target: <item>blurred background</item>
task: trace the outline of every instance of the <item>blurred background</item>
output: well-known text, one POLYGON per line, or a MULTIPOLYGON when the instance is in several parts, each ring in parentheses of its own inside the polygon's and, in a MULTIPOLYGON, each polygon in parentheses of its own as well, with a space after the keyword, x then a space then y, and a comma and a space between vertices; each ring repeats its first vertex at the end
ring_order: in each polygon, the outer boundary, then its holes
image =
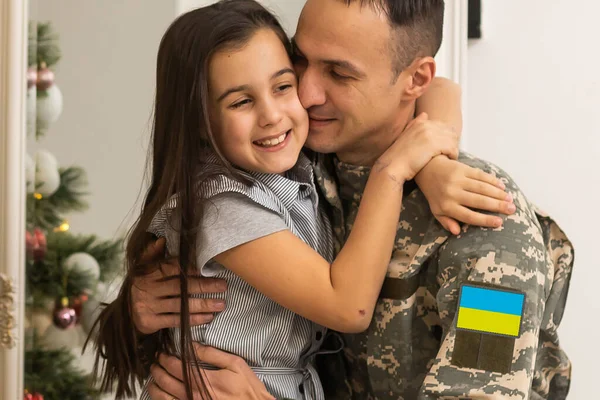
MULTIPOLYGON (((154 91, 155 58, 162 33, 178 14, 212 1, 190 0, 166 1, 121 0, 89 1, 67 0, 29 0, 31 39, 30 48, 43 49, 32 56, 38 72, 31 89, 28 113, 28 155, 47 180, 45 200, 61 192, 60 202, 43 212, 38 208, 28 219, 29 247, 48 254, 65 255, 58 263, 67 263, 82 282, 66 289, 60 275, 51 275, 56 265, 46 265, 50 279, 58 280, 55 286, 30 287, 28 322, 46 344, 44 348, 63 349, 74 355, 73 364, 85 375, 93 365, 89 354, 80 357, 81 347, 100 300, 110 299, 119 283, 120 242, 135 219, 140 205, 154 91), (49 57, 45 66, 40 65, 39 54, 49 57), (66 241, 59 235, 66 232, 72 236, 66 241), (65 176, 71 177, 71 186, 65 186, 65 176)), ((596 70, 600 57, 594 50, 600 31, 597 22, 600 4, 593 0, 570 1, 566 0, 482 0, 469 16, 467 0, 446 0, 448 20, 444 46, 438 57, 440 73, 462 84, 465 126, 462 149, 498 164, 513 176, 530 199, 557 219, 575 245, 576 261, 566 312, 559 331, 563 344, 574 366, 570 399, 586 399, 596 392, 595 365, 600 356, 596 340, 600 338, 600 303, 597 292, 600 281, 600 266, 594 250, 600 228, 599 212, 594 208, 600 196, 600 112, 600 79, 596 70), (472 23, 468 40, 467 23, 472 23)), ((282 19, 291 36, 304 0, 264 0, 282 19)), ((42 352, 31 353, 29 380, 46 379, 38 366, 49 357, 42 352)), ((73 393, 60 399, 79 398, 73 393)), ((50 379, 61 380, 59 373, 50 379)))

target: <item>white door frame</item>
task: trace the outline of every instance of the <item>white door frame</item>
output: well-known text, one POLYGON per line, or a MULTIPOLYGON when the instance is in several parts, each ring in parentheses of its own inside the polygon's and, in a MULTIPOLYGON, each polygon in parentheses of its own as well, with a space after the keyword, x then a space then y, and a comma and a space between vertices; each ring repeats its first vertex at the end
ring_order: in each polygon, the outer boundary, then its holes
POLYGON ((466 123, 467 104, 466 97, 467 70, 468 28, 468 5, 467 0, 446 0, 446 5, 444 23, 444 36, 442 45, 436 57, 437 67, 437 75, 445 77, 452 80, 460 85, 462 89, 462 101, 461 105, 463 112, 463 132, 461 140, 461 149, 466 149, 468 142, 468 137, 466 123))
POLYGON ((25 267, 25 169, 24 165, 26 142, 26 123, 25 118, 26 90, 28 1, 20 0, 2 0, 0 4, 0 400, 13 400, 23 398, 24 347, 23 342, 25 267))
POLYGON ((468 9, 467 0, 446 0, 446 5, 444 23, 444 36, 442 45, 436 57, 438 65, 438 75, 446 77, 464 86, 466 79, 466 72, 468 32, 468 9))

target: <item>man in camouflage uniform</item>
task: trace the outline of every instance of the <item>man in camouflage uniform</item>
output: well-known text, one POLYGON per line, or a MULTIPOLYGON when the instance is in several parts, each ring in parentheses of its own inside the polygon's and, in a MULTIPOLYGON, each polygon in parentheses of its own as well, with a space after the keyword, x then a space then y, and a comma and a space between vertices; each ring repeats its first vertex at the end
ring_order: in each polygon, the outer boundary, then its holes
MULTIPOLYGON (((503 180, 517 207, 516 213, 505 218, 503 228, 493 229, 464 226, 460 235, 451 237, 433 217, 423 193, 415 186, 406 185, 395 248, 381 295, 370 327, 365 333, 344 335, 345 345, 343 356, 326 355, 322 361, 321 380, 330 386, 331 396, 340 399, 541 399, 565 399, 569 387, 571 364, 558 343, 557 328, 563 314, 573 259, 573 252, 570 242, 556 224, 532 205, 505 172, 493 165, 463 153, 460 161, 493 174, 503 180), (514 342, 510 371, 500 372, 479 369, 468 363, 469 353, 491 358, 502 349, 497 346, 512 346, 511 341, 498 338, 499 343, 483 349, 468 337, 463 338, 460 349, 457 345, 456 315, 459 286, 465 282, 487 283, 523 291, 526 296, 521 334, 514 342)), ((369 168, 352 166, 322 157, 317 173, 319 183, 334 211, 338 246, 347 238, 358 210, 360 198, 368 177, 369 168)))
MULTIPOLYGON (((488 229, 464 225, 459 235, 453 237, 437 222, 423 194, 413 182, 406 183, 395 248, 371 325, 365 333, 343 335, 343 352, 319 356, 320 376, 332 399, 426 400, 431 399, 565 399, 569 388, 571 363, 559 345, 557 330, 564 310, 573 261, 573 250, 570 242, 554 221, 533 206, 506 173, 492 164, 463 153, 459 161, 494 175, 504 182, 516 205, 516 213, 505 218, 502 228, 488 229), (461 287, 466 283, 480 287, 524 293, 525 297, 518 335, 510 337, 456 329, 461 287)), ((371 164, 382 154, 414 116, 416 99, 423 94, 436 71, 433 59, 441 40, 444 0, 306 0, 295 37, 296 57, 295 64, 300 76, 299 95, 312 120, 307 146, 316 151, 337 155, 314 154, 315 172, 321 189, 331 208, 338 250, 347 238, 355 218, 371 164)), ((211 362, 204 353, 198 358, 227 368, 228 363, 246 374, 248 383, 254 380, 238 362, 225 357, 211 362)), ((141 299, 147 308, 159 309, 157 300, 141 299)), ((162 387, 170 394, 181 382, 162 387)), ((146 331, 151 332, 166 326, 151 326, 146 331)), ((241 388, 245 383, 237 381, 234 387, 241 388)), ((212 311, 198 306, 197 312, 212 311)), ((151 293, 152 283, 145 285, 151 293)), ((246 395, 237 398, 258 398, 246 395)))
MULTIPOLYGON (((345 346, 341 354, 320 356, 320 376, 333 399, 357 399, 565 399, 570 383, 571 363, 559 345, 557 331, 564 309, 573 260, 573 250, 570 242, 554 221, 534 207, 506 173, 494 165, 463 153, 459 161, 494 175, 502 181, 514 200, 517 212, 505 218, 502 228, 492 229, 463 226, 460 235, 451 236, 435 219, 422 192, 411 182, 405 184, 403 205, 393 254, 371 325, 365 333, 343 335, 345 346), (514 291, 525 294, 519 333, 512 337, 456 329, 460 287, 466 283, 479 287, 514 291)), ((307 146, 321 152, 336 152, 337 156, 315 155, 315 173, 320 186, 331 207, 338 250, 348 237, 357 213, 372 162, 358 153, 373 154, 375 160, 387 147, 378 146, 396 126, 405 126, 414 116, 414 102, 421 93, 413 88, 424 82, 421 59, 434 55, 440 43, 429 46, 436 36, 441 37, 444 3, 440 0, 376 0, 372 1, 308 0, 302 13, 295 39, 300 77, 299 95, 312 120, 307 146), (384 122, 367 134, 351 123, 345 114, 361 114, 354 103, 349 105, 343 100, 361 101, 348 86, 353 85, 363 98, 370 95, 366 82, 377 63, 362 46, 385 49, 379 42, 378 29, 392 31, 392 40, 401 41, 406 51, 391 53, 398 58, 406 57, 398 80, 409 78, 404 86, 392 82, 387 91, 399 91, 400 107, 393 107, 389 127, 384 122), (327 76, 327 65, 333 65, 335 74, 350 76, 349 80, 339 83, 327 76), (347 59, 356 69, 334 59, 341 54, 348 54, 347 59), (368 41, 359 38, 360 33, 369 31, 368 41), (357 152, 350 150, 363 139, 357 152), (328 116, 334 117, 328 126, 328 116)), ((367 103, 360 119, 367 126, 371 115, 386 105, 367 103)))

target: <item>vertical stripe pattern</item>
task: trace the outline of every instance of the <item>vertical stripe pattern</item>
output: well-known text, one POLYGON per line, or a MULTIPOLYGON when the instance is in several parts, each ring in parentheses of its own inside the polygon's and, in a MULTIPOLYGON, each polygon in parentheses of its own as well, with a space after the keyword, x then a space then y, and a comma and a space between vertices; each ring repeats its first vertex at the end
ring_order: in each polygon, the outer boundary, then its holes
MULTIPOLYGON (((278 398, 303 399, 324 399, 320 381, 311 363, 325 336, 325 328, 301 317, 270 300, 232 272, 224 268, 216 268, 220 272, 214 277, 224 279, 229 283, 226 294, 206 294, 200 296, 207 298, 225 298, 227 306, 211 323, 192 328, 192 339, 238 355, 245 359, 272 394, 278 398)), ((280 215, 291 232, 313 248, 329 261, 333 261, 333 240, 330 223, 324 210, 319 207, 319 201, 313 177, 312 164, 302 153, 295 167, 284 176, 252 172, 243 174, 251 181, 249 185, 230 178, 215 156, 210 156, 203 171, 211 177, 202 182, 199 188, 202 198, 209 198, 224 193, 239 193, 280 215)), ((172 201, 153 221, 150 231, 159 236, 166 236, 168 210, 175 205, 172 201)), ((176 347, 179 353, 179 329, 172 329, 176 347)), ((145 388, 141 399, 150 399, 145 388)), ((233 226, 231 234, 236 235, 233 226)))

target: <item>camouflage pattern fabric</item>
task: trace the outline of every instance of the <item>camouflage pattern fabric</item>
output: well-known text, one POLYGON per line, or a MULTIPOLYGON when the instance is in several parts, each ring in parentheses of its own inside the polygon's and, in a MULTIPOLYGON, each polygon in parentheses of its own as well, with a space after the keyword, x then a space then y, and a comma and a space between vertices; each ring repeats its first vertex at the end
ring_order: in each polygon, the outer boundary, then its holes
MULTIPOLYGON (((571 243, 555 222, 528 201, 511 178, 503 171, 492 164, 463 153, 459 161, 492 174, 501 179, 513 197, 517 210, 512 216, 503 216, 504 224, 498 230, 463 225, 461 235, 451 236, 435 219, 421 190, 406 187, 396 240, 387 275, 397 279, 418 279, 417 291, 404 300, 379 298, 371 325, 364 333, 343 335, 346 345, 342 354, 324 356, 319 360, 321 379, 330 390, 327 398, 338 399, 424 400, 429 399, 565 399, 569 388, 571 371, 571 363, 559 344, 557 329, 563 315, 571 274, 574 254, 571 243), (515 339, 510 374, 460 367, 453 363, 456 334, 456 313, 460 285, 466 282, 481 282, 518 290, 526 294, 520 336, 515 339)), ((315 155, 315 173, 321 190, 331 207, 338 251, 352 227, 369 173, 369 168, 346 165, 329 156, 315 155)))

